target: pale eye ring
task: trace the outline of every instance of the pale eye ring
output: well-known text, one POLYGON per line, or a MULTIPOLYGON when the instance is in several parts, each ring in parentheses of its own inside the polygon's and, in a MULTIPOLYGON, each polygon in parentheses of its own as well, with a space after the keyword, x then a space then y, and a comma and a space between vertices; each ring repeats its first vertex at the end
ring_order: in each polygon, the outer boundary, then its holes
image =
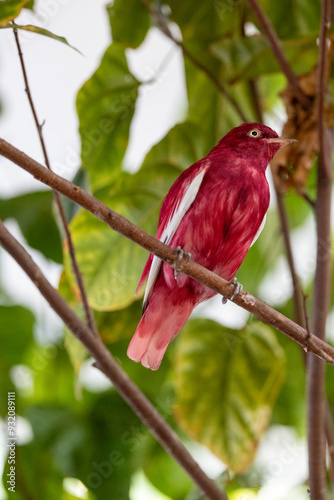
POLYGON ((252 129, 248 134, 250 137, 255 138, 259 137, 261 134, 259 130, 257 129, 252 129))

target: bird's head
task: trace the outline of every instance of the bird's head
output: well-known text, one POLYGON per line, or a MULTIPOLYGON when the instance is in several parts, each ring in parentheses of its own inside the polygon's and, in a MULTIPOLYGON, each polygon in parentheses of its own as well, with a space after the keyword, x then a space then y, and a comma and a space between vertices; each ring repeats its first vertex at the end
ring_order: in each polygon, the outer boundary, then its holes
POLYGON ((257 123, 245 123, 233 129, 222 138, 217 147, 230 148, 240 157, 241 156, 257 162, 258 161, 267 166, 279 149, 293 142, 298 142, 294 139, 290 139, 279 137, 277 133, 267 126, 257 123))

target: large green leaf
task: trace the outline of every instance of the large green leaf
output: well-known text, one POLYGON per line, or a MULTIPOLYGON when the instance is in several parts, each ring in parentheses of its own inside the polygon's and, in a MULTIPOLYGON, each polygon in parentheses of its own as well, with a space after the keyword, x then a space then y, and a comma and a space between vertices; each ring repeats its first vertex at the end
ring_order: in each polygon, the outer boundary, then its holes
POLYGON ((52 207, 53 199, 52 191, 40 191, 26 194, 9 199, 0 199, 0 219, 14 218, 17 221, 24 236, 31 247, 37 249, 48 258, 53 260, 58 263, 62 262, 62 252, 60 234, 54 219, 52 207))
POLYGON ((22 9, 29 0, 2 0, 0 3, 0 27, 4 27, 11 21, 18 16, 22 9))
POLYGON ((82 148, 81 154, 83 165, 89 174, 91 185, 94 191, 109 184, 120 174, 122 162, 128 143, 130 125, 134 111, 139 83, 129 71, 123 47, 114 43, 106 51, 99 67, 93 75, 83 86, 77 94, 77 110, 79 117, 80 125, 79 129, 81 138, 82 148))
POLYGON ((118 42, 123 43, 128 47, 136 48, 142 43, 150 26, 150 15, 148 11, 141 0, 115 0, 113 3, 108 5, 107 9, 109 16, 112 33, 113 42, 118 42))
MULTIPOLYGON (((148 255, 145 250, 111 229, 89 213, 82 211, 72 221, 71 227, 78 263, 84 278, 90 303, 93 308, 99 310, 116 310, 127 306, 136 299, 135 291, 148 255)), ((133 175, 122 172, 116 182, 96 194, 103 202, 151 234, 155 235, 161 202, 173 182, 183 169, 196 161, 202 153, 200 145, 197 141, 198 129, 193 125, 185 123, 175 127, 169 133, 147 156, 140 171, 133 175)), ((65 268, 72 287, 76 290, 76 284, 72 272, 68 253, 66 249, 65 254, 65 268)))
POLYGON ((229 468, 236 472, 241 472, 247 468, 253 460, 258 442, 268 425, 273 405, 277 397, 285 376, 285 357, 272 329, 258 322, 253 322, 240 331, 225 329, 213 321, 201 320, 192 320, 186 327, 178 339, 176 350, 175 365, 176 415, 182 427, 197 440, 207 446, 226 463, 229 468))

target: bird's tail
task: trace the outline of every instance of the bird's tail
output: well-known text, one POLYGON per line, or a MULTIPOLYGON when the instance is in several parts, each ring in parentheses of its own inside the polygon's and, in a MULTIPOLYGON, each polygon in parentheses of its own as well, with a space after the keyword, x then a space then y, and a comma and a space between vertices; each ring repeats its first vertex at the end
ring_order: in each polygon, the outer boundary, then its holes
POLYGON ((177 289, 167 291, 158 289, 156 287, 128 348, 127 355, 134 361, 143 363, 142 365, 153 370, 158 370, 168 345, 175 337, 182 328, 190 315, 197 302, 194 297, 189 295, 185 289, 177 289))

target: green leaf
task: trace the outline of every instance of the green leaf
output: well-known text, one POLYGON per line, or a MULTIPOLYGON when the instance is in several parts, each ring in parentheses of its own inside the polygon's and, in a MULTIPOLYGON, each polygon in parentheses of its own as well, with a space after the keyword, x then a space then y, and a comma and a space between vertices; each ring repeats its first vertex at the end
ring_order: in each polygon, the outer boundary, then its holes
POLYGON ((142 300, 137 300, 127 307, 127 308, 116 311, 109 312, 96 312, 95 316, 98 330, 102 339, 105 344, 113 344, 125 338, 125 339, 129 340, 131 336, 135 331, 142 314, 142 300))
MULTIPOLYGON (((306 366, 303 357, 304 353, 301 347, 295 342, 286 336, 279 334, 278 338, 281 346, 284 350, 286 357, 286 379, 280 392, 273 410, 272 424, 291 426, 295 428, 299 435, 305 435, 305 428, 306 400, 305 396, 306 376, 306 366)), ((286 313, 286 309, 282 313, 286 313)))
POLYGON ((270 272, 282 254, 283 248, 282 238, 280 238, 279 225, 278 217, 276 211, 269 210, 267 214, 267 218, 265 226, 260 236, 254 245, 249 250, 241 266, 237 272, 238 281, 251 293, 256 295, 261 284, 267 272, 270 272), (275 246, 273 246, 273 241, 275 241, 275 246))
POLYGON ((177 0, 168 0, 167 3, 171 10, 170 19, 178 24, 182 32, 183 39, 186 43, 192 42, 205 45, 224 36, 231 36, 233 33, 240 34, 241 16, 244 7, 238 5, 228 5, 226 1, 204 2, 200 0, 195 0, 191 3, 187 2, 180 2, 177 0))
MULTIPOLYGON (((137 299, 135 293, 148 253, 140 247, 121 235, 113 231, 106 225, 87 212, 81 211, 72 221, 71 228, 78 264, 83 275, 90 304, 94 309, 103 311, 120 309, 126 307, 137 299)), ((173 182, 183 169, 198 160, 202 152, 200 145, 198 129, 193 125, 185 123, 173 128, 163 140, 153 148, 146 158, 140 171, 133 175, 123 172, 119 176, 117 182, 96 193, 97 197, 113 209, 149 233, 155 236, 161 203, 173 182)), ((65 267, 72 289, 77 290, 71 267, 67 249, 65 249, 65 267)))
MULTIPOLYGON (((272 50, 265 36, 258 35, 248 37, 231 39, 225 39, 217 43, 212 45, 212 52, 219 58, 222 63, 222 80, 231 83, 241 79, 247 79, 281 71, 280 67, 276 59, 272 57, 272 50)), ((299 39, 286 41, 282 43, 283 50, 289 62, 296 73, 303 73, 311 69, 317 60, 318 49, 316 43, 317 34, 311 33, 299 39)))
POLYGON ((0 324, 4 326, 1 332, 1 360, 0 365, 12 365, 21 363, 23 359, 23 356, 32 340, 32 333, 35 320, 34 316, 31 311, 20 306, 4 306, 0 305, 0 324))
POLYGON ((289 191, 286 195, 284 199, 286 208, 288 215, 290 227, 293 229, 302 225, 306 221, 309 216, 313 215, 313 211, 309 204, 300 196, 299 197, 295 191, 289 191))
POLYGON ((143 3, 139 0, 115 0, 113 3, 107 6, 107 10, 109 17, 112 33, 113 42, 123 43, 125 46, 135 48, 139 46, 143 41, 150 26, 150 15, 143 3))
POLYGON ((117 44, 112 44, 105 53, 99 67, 93 75, 83 86, 79 91, 77 97, 77 108, 80 124, 79 128, 82 147, 81 153, 83 166, 89 174, 91 185, 94 191, 110 184, 121 172, 122 161, 128 144, 130 124, 133 116, 137 95, 138 88, 140 84, 129 71, 123 47, 117 44))
POLYGON ((16 390, 9 377, 9 370, 14 365, 23 364, 25 359, 26 354, 33 340, 33 328, 35 319, 32 313, 27 309, 20 306, 4 306, 0 305, 0 325, 2 325, 1 331, 0 370, 0 414, 4 415, 7 407, 6 403, 7 399, 7 391, 16 390))
POLYGON ((150 451, 149 458, 145 461, 144 472, 151 483, 160 491, 165 495, 174 500, 184 500, 188 492, 193 486, 193 482, 184 470, 175 460, 175 459, 165 452, 157 443, 150 451))
POLYGON ((2 0, 0 3, 0 28, 6 27, 8 23, 18 16, 22 9, 29 0, 2 0))
POLYGON ((176 398, 175 413, 180 424, 186 432, 205 445, 235 472, 242 472, 249 466, 254 457, 258 442, 268 426, 273 406, 285 377, 285 356, 275 337, 274 333, 269 327, 254 321, 240 331, 236 331, 224 328, 212 321, 202 320, 195 320, 188 323, 177 341, 175 363, 175 382, 176 398))
POLYGON ((52 210, 53 196, 51 191, 41 191, 26 194, 9 199, 0 199, 0 218, 4 220, 8 218, 13 218, 17 221, 24 236, 31 247, 40 251, 45 257, 58 263, 62 262, 62 254, 61 241, 58 229, 53 216, 52 210))
MULTIPOLYGON (((278 3, 274 0, 261 0, 260 3, 269 17, 280 39, 292 39, 312 32, 316 32, 319 30, 320 22, 321 0, 307 1, 302 0, 284 0, 278 3)), ((256 24, 258 24, 258 20, 254 18, 256 24)))
POLYGON ((71 406, 76 404, 74 390, 74 377, 73 370, 63 343, 55 343, 44 346, 36 344, 28 351, 25 359, 25 363, 30 369, 33 376, 34 384, 34 392, 30 399, 35 403, 42 405, 53 404, 66 405, 71 406))
POLYGON ((39 34, 49 37, 53 39, 61 42, 72 48, 81 54, 81 52, 77 49, 71 45, 69 43, 65 37, 59 36, 55 34, 44 28, 32 25, 18 25, 13 22, 9 25, 3 26, 0 25, 0 28, 13 28, 25 31, 33 32, 39 34))
MULTIPOLYGON (((50 455, 46 450, 39 446, 38 447, 34 441, 26 445, 16 447, 15 467, 16 477, 15 492, 12 497, 16 500, 22 500, 42 498, 50 500, 59 500, 62 496, 63 486, 62 488, 63 478, 56 468, 50 455)), ((8 484, 6 484, 7 475, 9 472, 9 463, 6 461, 3 477, 3 483, 6 490, 8 489, 8 484)))

